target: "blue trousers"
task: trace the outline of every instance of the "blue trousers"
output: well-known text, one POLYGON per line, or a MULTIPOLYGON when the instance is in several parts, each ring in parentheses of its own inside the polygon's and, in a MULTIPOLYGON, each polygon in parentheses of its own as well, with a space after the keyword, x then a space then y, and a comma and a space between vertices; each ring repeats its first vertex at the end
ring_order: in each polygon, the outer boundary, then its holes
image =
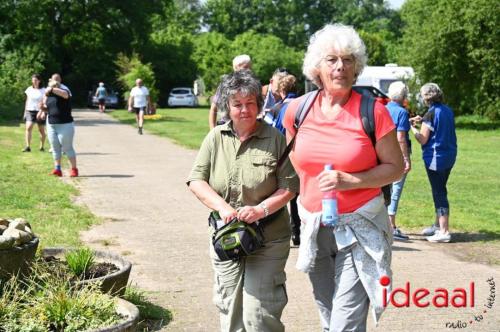
POLYGON ((408 174, 403 174, 402 178, 401 179, 397 181, 392 183, 392 187, 391 202, 389 206, 388 207, 388 215, 392 215, 390 216, 396 215, 399 201, 401 197, 404 185, 407 175, 408 174))
POLYGON ((441 170, 434 171, 426 168, 427 173, 430 184, 431 185, 434 204, 437 216, 449 216, 449 204, 447 196, 447 190, 446 185, 452 168, 441 170))

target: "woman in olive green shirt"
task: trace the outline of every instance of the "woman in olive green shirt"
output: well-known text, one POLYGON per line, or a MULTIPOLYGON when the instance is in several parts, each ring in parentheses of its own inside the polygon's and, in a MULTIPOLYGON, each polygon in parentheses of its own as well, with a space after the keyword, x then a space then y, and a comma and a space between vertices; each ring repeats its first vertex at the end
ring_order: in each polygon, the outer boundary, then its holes
POLYGON ((290 247, 290 231, 288 211, 284 208, 288 201, 298 193, 298 179, 288 159, 278 168, 277 164, 286 147, 285 139, 277 130, 256 119, 263 103, 258 80, 248 71, 238 71, 223 77, 221 85, 221 95, 218 101, 218 108, 229 115, 230 121, 211 130, 203 142, 188 180, 189 188, 203 204, 212 210, 217 211, 226 223, 235 217, 248 223, 253 223, 272 214, 276 217, 262 223, 265 241, 263 247, 250 256, 236 261, 220 261, 210 244, 210 252, 215 274, 214 301, 220 311, 221 331, 283 331, 284 327, 280 320, 283 309, 287 302, 285 283, 286 278, 284 270, 290 247))

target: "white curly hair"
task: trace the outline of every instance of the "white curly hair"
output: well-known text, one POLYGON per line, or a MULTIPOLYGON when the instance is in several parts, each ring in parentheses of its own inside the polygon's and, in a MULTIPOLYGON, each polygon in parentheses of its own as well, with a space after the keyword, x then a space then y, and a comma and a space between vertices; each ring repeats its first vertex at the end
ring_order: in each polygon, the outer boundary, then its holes
POLYGON ((391 83, 388 89, 388 94, 389 98, 397 102, 403 102, 406 97, 407 97, 408 91, 406 84, 401 81, 396 81, 392 83, 391 83))
POLYGON ((340 52, 343 55, 352 55, 355 60, 355 79, 362 72, 367 61, 366 48, 364 43, 352 26, 348 26, 341 24, 329 24, 316 32, 311 36, 307 50, 304 58, 303 69, 304 75, 316 85, 321 88, 323 86, 319 76, 319 66, 322 60, 333 50, 340 52))

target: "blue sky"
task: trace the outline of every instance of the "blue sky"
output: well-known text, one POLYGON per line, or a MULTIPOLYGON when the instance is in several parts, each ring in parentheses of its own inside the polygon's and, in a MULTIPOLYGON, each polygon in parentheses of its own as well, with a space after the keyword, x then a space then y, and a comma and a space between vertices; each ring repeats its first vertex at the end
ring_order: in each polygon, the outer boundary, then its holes
POLYGON ((395 9, 399 9, 405 1, 406 0, 388 0, 388 4, 389 3, 391 8, 395 9))

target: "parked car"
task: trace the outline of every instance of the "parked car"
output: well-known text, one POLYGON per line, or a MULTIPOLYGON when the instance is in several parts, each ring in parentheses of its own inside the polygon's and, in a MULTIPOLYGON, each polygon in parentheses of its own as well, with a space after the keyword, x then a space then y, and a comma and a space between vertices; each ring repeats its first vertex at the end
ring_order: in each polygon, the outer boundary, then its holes
POLYGON ((378 101, 385 105, 390 101, 390 98, 383 92, 377 88, 373 86, 357 85, 355 85, 351 88, 355 91, 361 94, 376 98, 378 101))
MULTIPOLYGON (((106 88, 107 95, 105 100, 105 104, 107 108, 119 108, 119 97, 117 93, 113 90, 108 88, 106 88)), ((99 104, 98 99, 95 95, 96 91, 95 89, 91 91, 89 91, 88 99, 87 103, 88 107, 93 107, 97 108, 99 104)))
POLYGON ((192 88, 182 87, 174 88, 170 91, 167 103, 169 107, 181 106, 196 107, 198 106, 198 100, 196 96, 193 92, 192 88))

